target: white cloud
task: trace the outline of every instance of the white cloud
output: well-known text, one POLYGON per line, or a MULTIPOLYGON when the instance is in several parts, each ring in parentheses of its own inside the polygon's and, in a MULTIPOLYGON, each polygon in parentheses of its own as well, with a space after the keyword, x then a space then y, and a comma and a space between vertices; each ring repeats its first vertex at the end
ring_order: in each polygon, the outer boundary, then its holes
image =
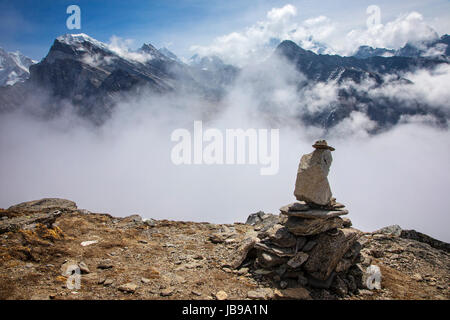
POLYGON ((374 47, 396 49, 403 47, 407 42, 416 43, 434 39, 438 37, 437 32, 430 26, 426 23, 422 15, 416 11, 411 13, 403 14, 396 18, 396 19, 385 24, 376 24, 369 28, 361 29, 355 29, 349 32, 342 44, 334 43, 336 49, 341 52, 350 53, 354 51, 361 45, 368 45, 374 47))
POLYGON ((210 45, 203 46, 193 45, 189 50, 202 56, 216 55, 229 63, 240 66, 262 61, 273 52, 274 39, 278 41, 291 40, 297 43, 303 48, 317 53, 349 55, 355 52, 359 46, 364 45, 397 49, 409 42, 421 44, 420 42, 434 39, 439 36, 434 29, 427 24, 423 16, 417 12, 413 12, 402 14, 392 21, 382 24, 376 24, 370 27, 361 29, 354 29, 342 35, 342 27, 323 15, 300 21, 297 16, 297 10, 295 6, 289 4, 279 8, 273 8, 266 14, 266 19, 258 22, 242 31, 237 31, 215 38, 210 45))
POLYGON ((141 52, 137 52, 130 49, 131 45, 133 44, 134 40, 130 39, 124 39, 113 35, 110 39, 110 43, 107 45, 110 50, 121 57, 126 59, 133 60, 139 62, 144 63, 152 59, 153 59, 152 55, 148 53, 141 52))
POLYGON ((450 83, 450 65, 446 64, 442 64, 431 70, 424 69, 420 69, 413 72, 404 73, 403 77, 411 81, 410 83, 402 81, 400 82, 388 82, 379 88, 373 87, 367 91, 372 98, 387 97, 395 101, 395 100, 413 104, 418 102, 424 104, 430 105, 447 113, 450 113, 450 92, 448 89, 448 83, 450 83))
POLYGON ((267 13, 266 20, 260 21, 240 32, 235 32, 215 38, 210 46, 201 46, 195 45, 191 47, 191 51, 202 56, 217 55, 225 61, 239 66, 243 66, 251 63, 260 62, 267 58, 273 51, 272 41, 292 40, 298 43, 301 41, 303 46, 308 49, 317 49, 318 43, 330 35, 334 31, 334 26, 329 19, 323 16, 307 20, 303 23, 295 21, 297 14, 297 9, 292 5, 288 4, 280 8, 274 8, 267 13))
POLYGON ((350 115, 335 126, 331 129, 330 136, 342 138, 348 137, 357 138, 365 138, 369 137, 369 132, 377 127, 376 122, 369 119, 369 118, 365 113, 357 111, 352 111, 350 115))

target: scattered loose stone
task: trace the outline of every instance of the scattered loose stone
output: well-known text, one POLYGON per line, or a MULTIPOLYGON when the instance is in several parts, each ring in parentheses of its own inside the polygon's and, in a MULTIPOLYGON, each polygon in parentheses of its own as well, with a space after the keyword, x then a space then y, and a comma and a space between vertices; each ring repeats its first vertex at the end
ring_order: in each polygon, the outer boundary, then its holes
POLYGON ((238 271, 238 275, 244 275, 248 273, 249 269, 250 268, 244 268, 246 267, 239 269, 238 271))
POLYGON ((308 290, 300 287, 301 288, 289 288, 275 292, 276 294, 276 298, 280 299, 295 300, 310 300, 311 298, 310 294, 308 290))
POLYGON ((309 256, 307 253, 301 252, 299 252, 295 254, 295 256, 290 259, 287 263, 287 265, 294 269, 299 267, 305 262, 306 262, 309 256))
POLYGON ((119 286, 118 289, 120 291, 127 293, 134 293, 136 290, 138 286, 134 283, 132 283, 130 282, 119 286))
POLYGON ((109 269, 114 267, 114 265, 111 259, 105 259, 100 262, 99 263, 97 266, 98 269, 109 269))
POLYGON ((141 282, 145 284, 147 284, 151 282, 151 280, 147 278, 141 278, 141 282))
POLYGON ((417 281, 423 281, 423 277, 418 273, 416 273, 412 276, 412 280, 413 279, 417 281))
POLYGON ((202 295, 201 292, 200 292, 193 290, 192 289, 191 293, 196 296, 201 296, 202 295))
POLYGON ((165 297, 171 296, 174 293, 175 289, 171 287, 163 289, 162 289, 160 293, 160 296, 165 297))
POLYGON ((143 220, 144 224, 150 227, 154 227, 156 224, 156 220, 155 220, 151 218, 149 219, 145 219, 143 220))
POLYGON ((91 241, 87 241, 81 242, 81 246, 87 246, 98 243, 98 240, 89 240, 91 241))
POLYGON ((254 272, 254 274, 259 275, 268 275, 274 272, 272 270, 260 269, 256 269, 254 272))
POLYGON ((79 263, 78 264, 78 265, 82 274, 89 274, 90 272, 90 271, 86 263, 85 262, 81 262, 79 263))
POLYGON ((269 299, 273 298, 274 294, 273 290, 269 288, 258 288, 258 289, 250 291, 248 291, 247 296, 249 299, 258 300, 262 300, 269 299))
POLYGON ((217 300, 226 300, 228 298, 228 294, 227 293, 223 291, 220 291, 216 293, 215 296, 217 300))

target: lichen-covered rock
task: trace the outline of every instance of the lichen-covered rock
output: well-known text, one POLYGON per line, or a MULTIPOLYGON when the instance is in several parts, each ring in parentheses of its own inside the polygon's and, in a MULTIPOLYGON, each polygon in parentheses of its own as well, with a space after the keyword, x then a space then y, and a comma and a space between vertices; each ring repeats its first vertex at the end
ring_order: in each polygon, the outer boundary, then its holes
POLYGON ((25 202, 9 207, 7 211, 14 212, 19 212, 23 214, 40 213, 49 213, 57 210, 65 212, 70 212, 78 209, 75 202, 69 200, 56 198, 43 198, 45 199, 36 200, 25 202))
POLYGON ((338 229, 337 233, 332 235, 325 233, 318 236, 317 240, 317 245, 313 248, 309 254, 309 257, 307 261, 304 265, 304 269, 313 277, 320 280, 326 280, 337 266, 339 262, 344 255, 351 247, 361 234, 361 232, 352 228, 347 228, 343 229, 338 229))

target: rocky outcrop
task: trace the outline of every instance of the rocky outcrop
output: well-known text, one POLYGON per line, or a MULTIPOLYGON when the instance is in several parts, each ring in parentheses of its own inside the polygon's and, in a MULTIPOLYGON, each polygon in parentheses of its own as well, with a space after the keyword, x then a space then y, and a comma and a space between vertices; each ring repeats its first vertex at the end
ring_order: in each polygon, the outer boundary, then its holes
POLYGON ((9 212, 32 213, 46 213, 57 210, 64 212, 69 212, 77 209, 76 203, 72 201, 64 199, 54 198, 45 198, 43 199, 25 202, 9 207, 8 210, 9 212))
POLYGON ((77 209, 75 202, 63 199, 51 198, 47 198, 43 199, 21 203, 10 207, 4 212, 0 212, 0 234, 12 231, 16 231, 22 229, 34 229, 38 224, 50 227, 63 212, 72 212, 77 209))
POLYGON ((401 230, 400 237, 406 239, 410 239, 425 243, 429 245, 434 248, 445 251, 445 252, 450 253, 450 244, 441 241, 433 238, 427 235, 422 233, 415 230, 401 230))

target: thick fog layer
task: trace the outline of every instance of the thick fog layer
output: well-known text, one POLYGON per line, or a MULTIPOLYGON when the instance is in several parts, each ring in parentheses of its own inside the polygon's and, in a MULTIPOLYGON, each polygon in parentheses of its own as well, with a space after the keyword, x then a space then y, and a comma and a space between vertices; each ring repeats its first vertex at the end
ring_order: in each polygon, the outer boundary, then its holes
MULTIPOLYGON (((202 221, 225 223, 245 220, 249 214, 260 210, 278 214, 278 208, 295 200, 293 194, 297 168, 301 155, 312 151, 312 145, 315 140, 326 137, 336 149, 329 177, 332 190, 338 201, 344 203, 350 210, 350 217, 357 228, 368 231, 392 224, 398 224, 404 228, 412 228, 446 241, 450 240, 448 232, 449 216, 445 203, 450 185, 450 135, 449 131, 432 127, 432 120, 425 117, 408 117, 389 131, 372 136, 366 132, 376 126, 364 113, 355 112, 326 135, 323 130, 303 125, 293 118, 309 107, 311 112, 322 108, 335 98, 336 84, 309 86, 297 93, 294 78, 301 76, 286 66, 263 65, 245 70, 220 104, 212 105, 198 98, 174 95, 158 97, 148 94, 130 99, 118 106, 112 118, 102 127, 93 127, 69 112, 51 120, 43 120, 20 112, 3 115, 0 120, 0 207, 6 207, 20 202, 47 197, 59 197, 75 200, 79 207, 95 212, 107 212, 117 216, 124 216, 137 213, 147 218, 202 221), (203 120, 203 127, 221 129, 276 128, 280 130, 280 165, 278 175, 260 176, 260 165, 174 165, 171 160, 171 150, 177 144, 170 139, 174 129, 185 128, 192 132, 194 120, 203 120)), ((371 94, 394 94, 404 99, 436 99, 435 105, 445 111, 448 92, 443 89, 448 80, 448 69, 441 69, 435 72, 419 71, 412 76, 417 84, 409 87, 385 87, 371 94), (428 93, 423 90, 420 79, 433 84, 428 93)))

